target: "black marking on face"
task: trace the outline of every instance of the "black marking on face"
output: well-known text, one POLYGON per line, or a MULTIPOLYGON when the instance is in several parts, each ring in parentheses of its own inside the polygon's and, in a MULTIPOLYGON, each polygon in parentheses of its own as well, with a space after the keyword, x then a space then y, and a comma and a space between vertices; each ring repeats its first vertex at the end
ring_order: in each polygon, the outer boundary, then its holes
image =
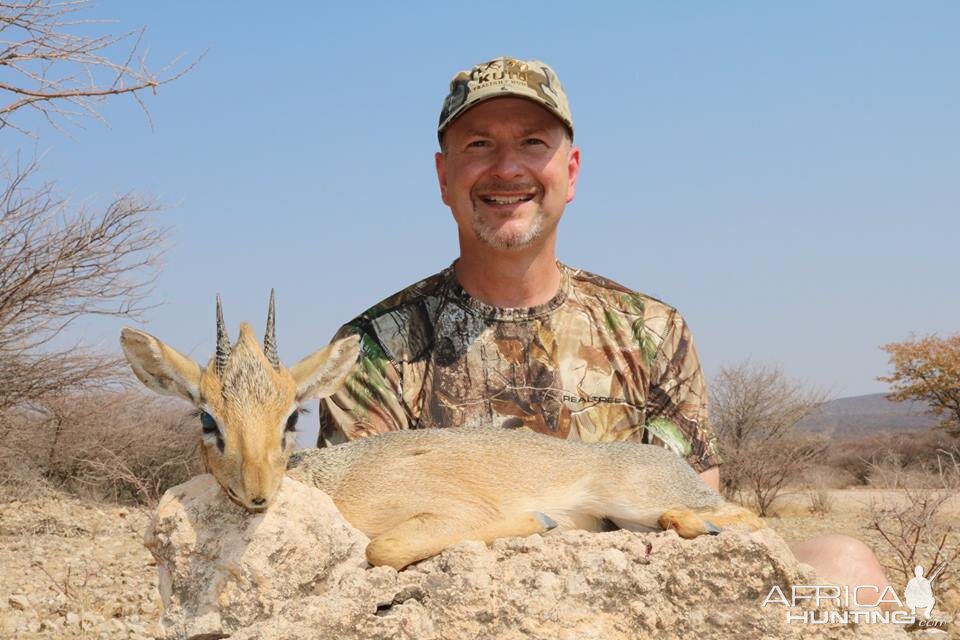
POLYGON ((223 438, 216 421, 209 413, 203 410, 198 410, 197 415, 199 416, 202 428, 202 434, 207 437, 214 435, 216 439, 216 445, 220 453, 224 454, 225 444, 223 438))
POLYGON ((290 437, 297 433, 296 426, 301 414, 310 413, 307 409, 298 407, 288 418, 285 424, 283 436, 283 444, 284 450, 288 446, 290 437))

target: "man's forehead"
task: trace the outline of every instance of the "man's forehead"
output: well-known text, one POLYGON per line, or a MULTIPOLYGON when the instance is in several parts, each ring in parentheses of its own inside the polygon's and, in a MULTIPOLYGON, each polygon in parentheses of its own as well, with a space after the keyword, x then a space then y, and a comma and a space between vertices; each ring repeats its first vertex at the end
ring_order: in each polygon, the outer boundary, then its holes
MULTIPOLYGON (((562 126, 556 127, 547 124, 534 126, 521 127, 519 123, 495 123, 502 126, 498 128, 509 127, 514 130, 513 133, 521 136, 525 136, 542 133, 546 133, 555 128, 562 128, 562 126)), ((468 126, 461 131, 461 135, 472 136, 476 135, 480 136, 491 135, 498 126, 468 126)))

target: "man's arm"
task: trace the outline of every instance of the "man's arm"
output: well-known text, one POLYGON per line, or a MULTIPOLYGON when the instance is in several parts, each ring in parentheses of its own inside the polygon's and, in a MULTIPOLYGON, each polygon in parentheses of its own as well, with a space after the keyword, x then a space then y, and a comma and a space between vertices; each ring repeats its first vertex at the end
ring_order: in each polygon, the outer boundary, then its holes
POLYGON ((661 443, 684 457, 697 473, 708 474, 703 478, 711 487, 720 485, 716 468, 721 462, 714 437, 708 426, 707 415, 707 392, 705 380, 690 330, 684 320, 676 310, 669 308, 664 334, 651 366, 647 406, 646 427, 651 442, 661 443))
POLYGON ((361 351, 352 371, 341 388, 331 396, 320 401, 318 447, 330 446, 361 437, 409 428, 410 417, 402 396, 402 377, 397 366, 386 354, 376 338, 351 325, 345 325, 334 335, 334 340, 353 334, 360 336, 361 351))

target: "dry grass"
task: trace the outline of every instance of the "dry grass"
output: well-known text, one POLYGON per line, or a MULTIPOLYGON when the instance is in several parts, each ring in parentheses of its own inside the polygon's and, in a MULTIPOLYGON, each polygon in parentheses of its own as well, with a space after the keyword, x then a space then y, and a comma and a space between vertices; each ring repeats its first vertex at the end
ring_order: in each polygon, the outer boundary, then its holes
POLYGON ((4 417, 8 426, 0 440, 0 487, 7 499, 28 497, 34 493, 53 488, 94 500, 153 506, 168 487, 180 483, 199 472, 197 448, 199 428, 183 408, 156 396, 125 391, 95 393, 57 399, 38 405, 29 411, 7 412, 4 417))
POLYGON ((810 503, 810 512, 815 515, 824 516, 830 513, 833 509, 834 501, 830 492, 825 489, 814 489, 807 492, 810 503))

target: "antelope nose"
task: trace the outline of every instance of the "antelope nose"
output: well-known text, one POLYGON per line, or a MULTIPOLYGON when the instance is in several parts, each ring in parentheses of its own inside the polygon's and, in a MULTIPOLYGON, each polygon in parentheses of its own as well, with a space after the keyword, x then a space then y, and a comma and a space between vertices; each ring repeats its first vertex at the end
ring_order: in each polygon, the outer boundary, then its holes
POLYGON ((256 506, 261 506, 266 503, 266 498, 262 497, 251 498, 251 503, 256 506))

